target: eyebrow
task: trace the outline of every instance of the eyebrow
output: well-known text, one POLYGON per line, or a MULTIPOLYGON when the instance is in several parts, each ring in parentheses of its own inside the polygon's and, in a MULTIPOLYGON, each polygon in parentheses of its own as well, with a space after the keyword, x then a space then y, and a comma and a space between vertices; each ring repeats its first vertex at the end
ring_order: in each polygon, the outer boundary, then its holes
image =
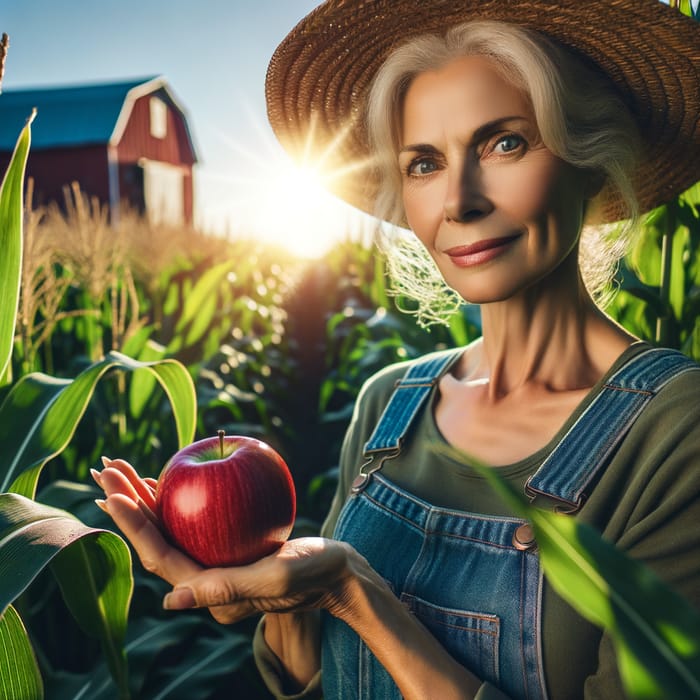
MULTIPOLYGON (((529 121, 526 117, 519 115, 513 115, 495 119, 480 126, 472 134, 471 142, 478 142, 487 135, 510 122, 519 121, 529 121)), ((427 143, 417 143, 415 144, 409 144, 404 146, 399 149, 399 154, 406 152, 415 152, 436 154, 440 151, 432 145, 427 143)))
POLYGON ((399 149, 399 154, 407 152, 416 152, 436 154, 440 152, 433 146, 429 144, 417 143, 419 144, 411 144, 403 147, 399 149))

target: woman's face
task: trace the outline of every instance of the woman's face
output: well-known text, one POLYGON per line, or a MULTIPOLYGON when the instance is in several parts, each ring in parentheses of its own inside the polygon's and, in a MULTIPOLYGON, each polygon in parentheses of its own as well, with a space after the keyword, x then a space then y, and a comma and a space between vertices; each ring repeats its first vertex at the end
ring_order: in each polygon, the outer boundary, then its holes
POLYGON ((484 303, 506 299, 559 271, 577 285, 577 244, 583 219, 585 179, 582 172, 555 156, 543 145, 529 100, 520 90, 504 80, 487 57, 473 56, 456 59, 439 70, 418 74, 407 91, 403 108, 399 165, 402 175, 402 193, 408 224, 434 259, 447 283, 469 302, 484 303))

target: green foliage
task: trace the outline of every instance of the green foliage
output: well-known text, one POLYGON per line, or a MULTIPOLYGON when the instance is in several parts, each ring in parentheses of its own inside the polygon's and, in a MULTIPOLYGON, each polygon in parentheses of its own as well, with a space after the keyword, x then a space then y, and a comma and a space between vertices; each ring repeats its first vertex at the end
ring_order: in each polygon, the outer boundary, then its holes
MULTIPOLYGON (((156 617, 144 616, 130 622, 125 648, 129 663, 129 680, 132 697, 145 699, 166 698, 170 700, 207 700, 211 698, 252 697, 244 693, 237 696, 231 686, 231 677, 249 664, 252 653, 249 634, 237 634, 213 622, 194 615, 185 614, 165 619, 156 617)), ((57 673, 50 677, 46 700, 69 698, 89 698, 93 700, 113 700, 113 682, 105 664, 102 660, 90 674, 57 673)), ((254 682, 249 686, 255 688, 254 682)))
MULTIPOLYGON (((40 504, 15 494, 0 494, 0 611, 4 611, 11 602, 18 598, 42 570, 50 563, 69 609, 87 634, 99 640, 105 657, 122 696, 128 696, 126 659, 122 648, 132 587, 130 553, 122 539, 110 532, 86 527, 69 513, 40 504)), ((10 666, 0 673, 12 672, 10 666)))
POLYGON ((0 619, 0 697, 18 700, 38 700, 44 697, 43 682, 32 647, 21 619, 13 607, 9 606, 0 619))
POLYGON ((67 445, 86 409, 97 383, 106 372, 115 368, 130 371, 141 369, 150 371, 161 384, 172 405, 179 445, 183 446, 193 440, 196 420, 194 390, 191 378, 183 366, 172 360, 163 360, 157 363, 140 363, 118 353, 110 353, 103 359, 93 364, 73 380, 58 380, 42 374, 32 373, 20 379, 0 406, 0 442, 7 448, 5 465, 0 470, 0 489, 34 497, 40 472, 47 460, 61 452, 67 445))
POLYGON ((620 277, 620 289, 608 311, 630 331, 651 342, 680 349, 689 356, 700 360, 700 182, 670 203, 650 213, 646 219, 642 233, 622 266, 620 277))
POLYGON ((693 7, 693 0, 670 0, 669 4, 673 7, 677 7, 682 13, 688 16, 700 21, 700 5, 696 1, 693 7))
MULTIPOLYGON (((35 643, 53 616, 33 582, 53 590, 46 577, 49 573, 67 608, 84 636, 99 641, 102 662, 110 674, 109 697, 129 698, 131 693, 124 642, 133 586, 129 548, 123 540, 111 531, 86 525, 69 512, 33 501, 43 466, 68 446, 101 378, 110 370, 129 371, 146 370, 159 382, 172 407, 177 444, 181 446, 194 439, 196 408, 193 382, 187 370, 173 358, 141 363, 115 351, 87 366, 75 379, 60 379, 38 373, 25 374, 10 389, 0 406, 0 443, 3 447, 3 461, 0 465, 0 489, 16 493, 0 493, 0 638, 7 663, 0 664, 0 688, 7 689, 7 698, 43 698, 42 675, 56 677, 50 653, 35 654, 35 643)), ((8 367, 17 310, 17 294, 13 292, 19 281, 22 261, 22 186, 30 131, 29 123, 22 133, 0 193, 3 241, 10 254, 0 258, 0 278, 11 283, 2 289, 12 303, 0 310, 0 368, 8 367)), ((66 645, 64 625, 54 643, 66 645)), ((56 488, 44 490, 56 499, 56 488)))
POLYGON ((24 172, 30 144, 29 122, 20 135, 9 166, 0 186, 0 250, 2 254, 0 258, 0 318, 0 384, 7 382, 6 373, 10 359, 18 304, 20 284, 20 271, 22 255, 22 199, 24 172))

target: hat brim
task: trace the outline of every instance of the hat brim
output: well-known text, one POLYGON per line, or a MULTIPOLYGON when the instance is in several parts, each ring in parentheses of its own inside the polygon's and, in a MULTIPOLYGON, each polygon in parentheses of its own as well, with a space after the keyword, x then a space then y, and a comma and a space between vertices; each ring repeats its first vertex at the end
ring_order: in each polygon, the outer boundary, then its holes
MULTIPOLYGON (((443 33, 447 28, 476 18, 505 21, 534 29, 587 56, 611 78, 638 124, 646 151, 634 181, 641 212, 665 203, 700 179, 700 24, 656 0, 419 0, 329 0, 305 17, 280 44, 270 61, 266 81, 267 112, 270 124, 284 148, 296 159, 308 158, 310 152, 323 160, 328 177, 325 184, 333 193, 361 210, 372 213, 379 182, 371 161, 364 119, 367 94, 377 70, 395 47, 414 37, 430 33, 443 33)), ((616 220, 623 208, 612 198, 602 216, 606 221, 616 220)))

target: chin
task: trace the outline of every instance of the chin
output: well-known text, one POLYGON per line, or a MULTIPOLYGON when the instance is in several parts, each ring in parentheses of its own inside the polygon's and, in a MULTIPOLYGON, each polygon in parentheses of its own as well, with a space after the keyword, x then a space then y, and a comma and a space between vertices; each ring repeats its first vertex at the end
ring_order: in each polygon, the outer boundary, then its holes
POLYGON ((560 266, 543 266, 526 272, 522 267, 517 270, 512 266, 499 268, 485 268, 477 274, 472 273, 466 276, 452 274, 443 277, 447 284, 468 303, 479 305, 504 302, 526 294, 533 294, 538 298, 560 293, 570 280, 578 280, 577 275, 572 275, 560 266), (562 280, 566 280, 563 287, 562 280))
POLYGON ((481 305, 506 301, 517 295, 530 285, 517 284, 512 280, 504 281, 500 283, 492 279, 490 280, 484 280, 484 284, 451 284, 448 279, 447 283, 460 297, 470 304, 481 305))

